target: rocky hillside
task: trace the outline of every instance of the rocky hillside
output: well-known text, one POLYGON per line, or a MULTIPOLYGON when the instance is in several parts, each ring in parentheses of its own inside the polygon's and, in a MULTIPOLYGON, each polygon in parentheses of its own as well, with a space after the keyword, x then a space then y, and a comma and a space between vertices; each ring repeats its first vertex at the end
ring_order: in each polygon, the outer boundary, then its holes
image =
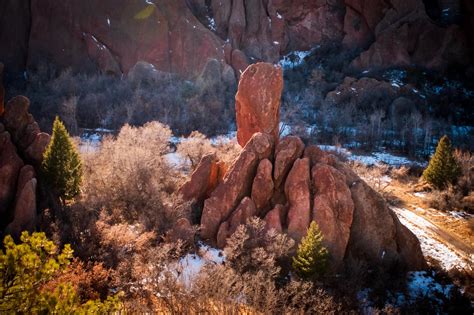
POLYGON ((472 2, 468 0, 447 1, 349 0, 316 1, 300 0, 295 1, 233 0, 94 0, 85 2, 70 0, 58 1, 4 0, 0 5, 0 59, 11 73, 17 73, 46 61, 51 62, 61 67, 71 67, 77 71, 115 73, 127 73, 140 59, 153 64, 160 70, 177 73, 189 78, 201 74, 209 57, 221 62, 221 71, 228 76, 233 73, 237 76, 251 63, 258 61, 276 62, 289 52, 307 50, 328 42, 340 43, 347 49, 360 51, 350 65, 359 69, 378 67, 403 66, 415 64, 428 68, 442 70, 451 65, 469 65, 473 44, 472 2))

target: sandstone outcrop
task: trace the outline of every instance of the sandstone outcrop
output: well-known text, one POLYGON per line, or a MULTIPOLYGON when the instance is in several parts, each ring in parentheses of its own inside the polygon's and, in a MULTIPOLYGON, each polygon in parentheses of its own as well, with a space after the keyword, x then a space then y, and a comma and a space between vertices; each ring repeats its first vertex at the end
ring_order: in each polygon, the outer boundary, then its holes
POLYGON ((105 73, 127 73, 139 60, 151 63, 159 70, 178 74, 187 78, 194 78, 200 74, 209 58, 219 60, 224 71, 225 64, 232 66, 237 79, 249 63, 260 61, 275 63, 283 56, 294 51, 306 51, 326 43, 340 43, 349 49, 358 49, 363 52, 353 60, 352 66, 359 69, 417 64, 429 68, 442 70, 453 64, 470 65, 474 47, 472 18, 473 6, 469 0, 428 2, 420 0, 398 1, 377 0, 287 1, 282 0, 224 1, 165 0, 159 1, 123 0, 118 6, 115 0, 93 0, 86 2, 66 0, 58 4, 54 1, 5 0, 0 5, 0 16, 6 17, 0 22, 0 42, 4 44, 0 57, 17 76, 28 66, 36 66, 46 59, 51 60, 60 67, 89 72, 100 70, 105 73))
POLYGON ((270 158, 273 151, 274 144, 273 139, 269 134, 257 133, 251 138, 227 173, 223 181, 212 193, 210 197, 204 203, 201 221, 201 236, 205 239, 215 239, 220 225, 224 221, 228 219, 237 205, 241 202, 242 198, 250 194, 254 177, 260 160, 270 158))
POLYGON ((353 219, 354 205, 349 187, 346 184, 346 179, 344 175, 333 167, 321 163, 314 166, 311 172, 314 191, 314 200, 312 214, 312 219, 317 222, 325 238, 324 242, 330 253, 333 265, 338 266, 343 262, 350 234, 350 231, 353 219))
POLYGON ((226 241, 228 237, 232 235, 237 229, 239 225, 245 224, 248 218, 252 217, 257 215, 257 210, 253 201, 248 197, 244 197, 238 206, 229 219, 221 224, 218 231, 217 238, 217 246, 222 248, 226 245, 226 241))
POLYGON ((294 163, 292 168, 289 173, 285 183, 285 193, 288 199, 289 208, 288 215, 288 234, 293 238, 298 241, 306 235, 306 231, 311 221, 311 206, 310 183, 310 170, 309 159, 305 158, 301 159, 297 159, 294 163))
POLYGON ((210 196, 210 194, 215 188, 217 184, 219 177, 219 168, 217 159, 215 154, 210 154, 204 156, 201 160, 198 166, 192 174, 190 179, 184 185, 180 187, 179 192, 182 196, 185 201, 191 201, 200 203, 210 196))
MULTIPOLYGON (((24 164, 20 157, 18 156, 16 148, 11 141, 10 134, 6 131, 2 131, 0 134, 0 216, 7 220, 8 210, 11 209, 15 197, 18 178, 19 173, 24 164)), ((4 128, 0 122, 0 130, 4 128)))
POLYGON ((274 209, 268 212, 264 219, 264 220, 266 224, 266 229, 269 230, 274 229, 276 232, 281 233, 283 232, 284 221, 286 217, 286 210, 284 206, 279 204, 277 204, 274 209))
POLYGON ((7 103, 3 119, 5 127, 10 133, 12 137, 12 141, 25 156, 27 162, 39 165, 42 159, 42 154, 49 143, 50 137, 47 133, 42 133, 38 125, 28 110, 29 110, 30 101, 25 96, 16 96, 7 103))
POLYGON ((275 151, 275 155, 274 178, 275 186, 280 187, 297 158, 300 158, 303 153, 304 149, 304 144, 301 139, 297 137, 290 136, 282 139, 278 144, 275 151))
POLYGON ((266 133, 272 136, 275 141, 278 139, 279 128, 280 100, 283 87, 283 74, 282 69, 271 64, 265 63, 257 63, 248 67, 242 75, 239 84, 238 90, 235 98, 236 102, 236 118, 238 127, 237 134, 237 140, 243 148, 255 132, 261 132, 266 133))
POLYGON ((251 197, 257 209, 259 214, 264 214, 270 205, 270 202, 273 195, 274 185, 272 177, 272 164, 269 159, 264 159, 258 164, 257 172, 252 185, 251 197))
POLYGON ((10 234, 16 238, 18 238, 23 230, 33 231, 36 223, 36 214, 37 210, 36 201, 36 192, 37 180, 35 177, 35 173, 34 168, 30 165, 26 165, 21 170, 19 176, 15 201, 15 206, 13 214, 13 221, 5 228, 5 234, 10 234))
MULTIPOLYGON (((397 264, 412 270, 424 268, 425 264, 420 245, 414 234, 401 224, 394 212, 390 210, 383 198, 365 183, 346 165, 333 156, 312 145, 306 147, 300 138, 288 136, 280 140, 267 133, 256 133, 245 146, 223 180, 205 201, 201 219, 201 237, 216 243, 220 247, 225 246, 227 238, 252 216, 258 216, 265 221, 266 229, 287 234, 298 242, 305 234, 312 220, 317 222, 324 237, 324 243, 331 255, 331 267, 335 270, 342 269, 347 258, 365 261, 370 265, 392 266, 397 264)), ((240 83, 239 88, 249 88, 240 83)), ((244 74, 241 80, 245 80, 244 74)))
POLYGON ((0 118, 0 223, 0 229, 6 233, 18 238, 23 230, 33 231, 36 223, 37 207, 37 183, 35 167, 40 165, 44 151, 50 140, 50 135, 41 132, 32 115, 28 113, 29 101, 26 97, 19 96, 10 100, 6 105, 4 114, 0 118))

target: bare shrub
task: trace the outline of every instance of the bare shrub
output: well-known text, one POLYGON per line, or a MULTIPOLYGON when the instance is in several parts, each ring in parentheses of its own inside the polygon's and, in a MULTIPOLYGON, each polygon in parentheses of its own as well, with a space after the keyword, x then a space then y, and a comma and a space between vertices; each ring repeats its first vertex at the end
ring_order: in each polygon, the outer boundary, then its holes
POLYGON ((400 182, 402 182, 402 183, 407 181, 409 176, 410 168, 408 168, 408 167, 403 165, 397 168, 392 169, 391 172, 391 177, 400 182))
POLYGON ((129 222, 140 221, 148 227, 160 228, 164 230, 174 223, 178 217, 182 216, 180 209, 175 208, 173 193, 179 184, 179 175, 173 168, 169 166, 164 156, 169 150, 168 146, 171 130, 166 126, 156 122, 152 122, 138 128, 127 125, 122 128, 116 139, 109 137, 104 139, 100 148, 95 152, 90 152, 84 156, 85 173, 83 202, 87 207, 97 209, 103 208, 110 212, 118 211, 123 219, 129 222))
POLYGON ((203 156, 211 153, 215 153, 215 149, 212 145, 210 140, 204 135, 198 131, 193 131, 188 137, 181 140, 181 141, 177 146, 177 153, 184 157, 186 161, 189 165, 191 171, 195 169, 201 160, 203 156))
POLYGON ((389 166, 384 164, 378 164, 371 166, 367 166, 359 162, 355 162, 351 164, 354 171, 363 179, 375 190, 383 196, 387 194, 391 179, 388 175, 389 175, 389 166))

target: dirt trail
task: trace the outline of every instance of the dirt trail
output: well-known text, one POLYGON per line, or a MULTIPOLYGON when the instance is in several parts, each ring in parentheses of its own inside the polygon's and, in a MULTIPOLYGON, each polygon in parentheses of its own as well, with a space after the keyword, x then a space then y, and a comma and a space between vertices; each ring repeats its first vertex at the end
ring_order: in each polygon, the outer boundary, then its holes
POLYGON ((474 217, 468 218, 457 218, 451 215, 430 208, 426 206, 423 194, 416 195, 409 190, 407 186, 390 185, 391 192, 398 200, 400 204, 391 207, 395 212, 403 224, 405 225, 419 238, 424 255, 432 258, 439 262, 442 268, 446 270, 457 269, 468 271, 470 274, 474 269, 474 238, 472 228, 468 220, 474 220, 474 217))

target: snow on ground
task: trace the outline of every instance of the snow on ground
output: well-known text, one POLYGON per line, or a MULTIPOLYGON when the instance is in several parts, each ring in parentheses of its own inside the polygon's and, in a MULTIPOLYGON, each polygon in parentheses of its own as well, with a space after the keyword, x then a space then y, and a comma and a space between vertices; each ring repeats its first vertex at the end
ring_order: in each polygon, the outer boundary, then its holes
MULTIPOLYGON (((437 227, 427 220, 409 210, 402 208, 392 207, 392 209, 397 215, 401 222, 417 236, 420 241, 421 246, 424 256, 430 257, 438 261, 442 268, 448 271, 452 269, 461 269, 470 270, 473 268, 463 256, 447 245, 438 240, 436 236, 437 227)), ((474 261, 474 255, 467 260, 474 261)))
POLYGON ((199 273, 202 268, 207 264, 221 264, 225 261, 225 257, 222 251, 211 247, 202 243, 198 243, 199 248, 197 253, 188 254, 179 260, 179 267, 178 267, 181 272, 178 278, 180 280, 188 287, 190 286, 195 278, 199 273))
POLYGON ((316 46, 316 47, 310 50, 306 51, 294 51, 284 56, 283 57, 278 63, 279 65, 283 67, 283 69, 292 69, 303 64, 305 58, 311 54, 314 50, 318 48, 318 46, 316 46))
POLYGON ((443 285, 437 282, 434 277, 435 275, 433 271, 429 272, 425 271, 417 271, 415 272, 410 272, 408 275, 407 288, 412 301, 419 296, 429 296, 437 299, 437 296, 442 295, 449 299, 451 292, 455 287, 451 284, 447 285, 443 285))
POLYGON ((357 161, 366 165, 374 165, 382 163, 398 167, 405 165, 414 165, 425 166, 425 163, 416 162, 405 157, 398 156, 391 154, 387 152, 375 152, 370 155, 358 155, 353 153, 347 149, 335 146, 327 145, 318 145, 322 150, 327 151, 337 152, 339 154, 345 155, 348 160, 357 161))
MULTIPOLYGON (((406 294, 399 292, 394 294, 389 292, 388 299, 386 302, 396 306, 401 306, 403 305, 417 303, 417 298, 422 297, 429 297, 439 303, 443 303, 443 300, 439 297, 444 296, 446 300, 449 300, 452 290, 456 290, 455 286, 451 284, 444 285, 438 282, 435 278, 435 273, 432 271, 417 271, 407 273, 407 290, 406 294)), ((361 313, 369 315, 374 314, 375 309, 374 309, 373 304, 370 298, 371 290, 372 289, 366 288, 357 293, 357 299, 359 300, 361 313)))

